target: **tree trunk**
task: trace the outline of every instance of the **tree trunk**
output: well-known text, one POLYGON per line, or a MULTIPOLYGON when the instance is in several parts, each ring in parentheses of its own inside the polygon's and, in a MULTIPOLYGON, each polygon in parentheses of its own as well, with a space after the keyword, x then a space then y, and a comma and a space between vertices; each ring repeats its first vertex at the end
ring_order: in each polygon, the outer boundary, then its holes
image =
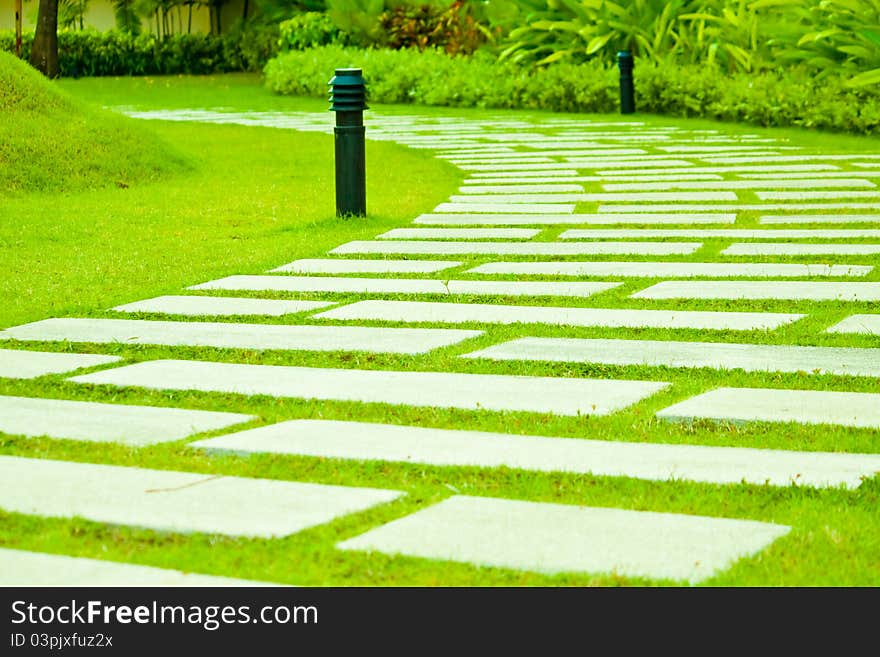
POLYGON ((58 0, 40 0, 39 4, 37 24, 30 57, 30 64, 49 78, 56 78, 59 74, 57 27, 58 19, 58 0))

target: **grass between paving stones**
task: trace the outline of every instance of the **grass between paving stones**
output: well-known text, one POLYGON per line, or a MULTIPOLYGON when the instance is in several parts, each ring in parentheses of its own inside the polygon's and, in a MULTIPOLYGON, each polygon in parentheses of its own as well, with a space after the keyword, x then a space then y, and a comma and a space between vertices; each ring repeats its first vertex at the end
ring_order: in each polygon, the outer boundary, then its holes
MULTIPOLYGON (((672 583, 594 574, 543 575, 422 559, 339 551, 334 544, 457 493, 517 499, 759 520, 791 525, 794 530, 766 550, 705 582, 711 585, 877 585, 880 581, 880 480, 876 476, 854 491, 746 485, 725 486, 472 467, 451 467, 270 455, 210 455, 187 447, 188 443, 225 430, 144 448, 0 435, 1 454, 404 490, 402 499, 278 540, 174 534, 108 526, 97 523, 0 513, 0 545, 169 567, 221 575, 309 585, 615 585, 672 583)), ((2 252, 9 262, 0 322, 5 327, 52 316, 178 318, 157 314, 122 314, 103 310, 119 303, 180 292, 185 286, 232 274, 259 273, 300 257, 319 257, 346 240, 369 239, 391 227, 403 226, 453 193, 464 175, 430 157, 430 151, 411 151, 385 143, 369 145, 368 167, 394 159, 370 179, 370 219, 349 223, 332 219, 332 141, 330 136, 260 128, 154 122, 148 125, 198 162, 196 172, 161 184, 70 196, 40 196, 0 204, 0 235, 11 241, 11 217, 17 217, 14 247, 2 252)), ((278 365, 658 380, 673 386, 625 410, 603 417, 556 417, 549 414, 456 410, 72 384, 59 374, 28 381, 0 380, 0 394, 62 398, 240 412, 260 416, 246 428, 294 418, 318 418, 609 440, 822 451, 880 452, 880 431, 792 424, 667 423, 654 418, 655 411, 719 385, 880 392, 878 379, 797 373, 755 373, 569 363, 494 362, 459 358, 461 354, 522 336, 602 337, 838 346, 880 347, 880 337, 823 334, 824 329, 851 314, 878 311, 877 303, 629 299, 629 295, 660 279, 622 279, 621 287, 587 298, 303 294, 201 291, 197 294, 329 300, 344 303, 373 298, 592 307, 795 312, 809 317, 774 331, 715 331, 462 324, 455 328, 484 328, 486 335, 421 356, 21 342, 0 343, 1 347, 118 354, 130 362, 164 357, 278 365)), ((156 108, 224 107, 237 110, 323 110, 324 103, 269 96, 249 76, 64 81, 66 90, 104 104, 156 108)), ((663 257, 597 256, 589 260, 849 263, 880 265, 879 256, 724 257, 717 253, 733 240, 711 239, 694 255, 663 257)), ((780 134, 811 149, 872 151, 873 141, 746 128, 738 132, 780 134)), ((465 264, 437 275, 388 275, 403 278, 478 278, 465 270, 489 260, 577 260, 582 258, 488 257, 453 256, 465 264)), ((308 312, 277 318, 188 318, 192 320, 342 324, 311 319, 308 312)), ((486 117, 479 112, 425 110, 424 115, 486 117)), ((756 226, 758 213, 740 213, 736 227, 756 226)), ((648 119, 646 121, 700 128, 717 124, 648 119)), ((423 114, 420 108, 381 108, 382 113, 423 114)), ((557 280, 553 277, 492 276, 493 280, 557 280)), ((564 228, 551 227, 535 239, 553 240, 564 228)), ((876 271, 854 280, 880 280, 876 271)), ((356 322, 367 326, 402 323, 356 322)))

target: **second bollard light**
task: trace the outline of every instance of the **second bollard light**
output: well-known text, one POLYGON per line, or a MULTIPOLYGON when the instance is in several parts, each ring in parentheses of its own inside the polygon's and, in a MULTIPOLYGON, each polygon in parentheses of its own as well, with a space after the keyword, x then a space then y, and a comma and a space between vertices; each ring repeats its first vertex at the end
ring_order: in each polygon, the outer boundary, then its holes
POLYGON ((633 56, 629 51, 620 51, 617 53, 620 76, 620 110, 621 114, 631 114, 635 112, 635 106, 633 76, 634 61, 633 56))
POLYGON ((335 75, 330 81, 330 110, 336 112, 336 125, 334 130, 335 146, 336 216, 366 216, 365 155, 365 130, 363 122, 363 112, 366 108, 366 89, 361 69, 351 68, 335 69, 335 75))

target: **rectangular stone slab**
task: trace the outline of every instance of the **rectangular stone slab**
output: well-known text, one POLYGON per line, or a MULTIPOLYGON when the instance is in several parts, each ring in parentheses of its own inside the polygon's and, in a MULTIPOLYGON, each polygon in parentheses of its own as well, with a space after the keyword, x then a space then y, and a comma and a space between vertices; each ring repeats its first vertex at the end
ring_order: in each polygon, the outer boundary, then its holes
POLYGON ((759 243, 735 243, 723 250, 721 255, 738 256, 771 255, 811 255, 815 254, 828 255, 868 255, 880 253, 880 244, 849 244, 827 243, 823 244, 809 243, 759 243))
POLYGON ((837 324, 827 329, 826 332, 831 333, 854 334, 880 335, 880 314, 856 314, 848 317, 837 324))
POLYGON ((659 481, 686 480, 717 484, 737 484, 743 481, 755 484, 859 487, 863 477, 870 477, 880 470, 880 454, 853 454, 643 443, 517 435, 355 422, 320 420, 292 420, 194 442, 188 446, 207 450, 247 454, 264 453, 330 458, 415 463, 437 466, 505 467, 540 472, 563 472, 604 476, 620 476, 659 481))
POLYGON ((534 323, 573 326, 683 328, 726 330, 761 330, 772 329, 801 319, 805 315, 769 313, 651 310, 640 310, 474 304, 386 301, 360 301, 315 316, 319 318, 339 320, 365 320, 403 322, 460 323, 486 323, 493 324, 534 323))
POLYGON ((363 327, 303 326, 200 322, 59 318, 46 320, 11 328, 0 332, 0 339, 125 344, 139 344, 181 346, 203 346, 224 348, 334 351, 361 351, 385 353, 420 354, 481 335, 479 331, 462 331, 443 329, 394 329, 363 327))
POLYGON ((121 312, 148 312, 175 315, 198 316, 248 315, 277 316, 314 310, 333 304, 326 302, 299 300, 279 300, 185 295, 183 296, 162 296, 117 306, 111 310, 121 312))
POLYGON ((588 243, 532 242, 525 243, 507 242, 461 242, 401 241, 397 242, 378 240, 374 241, 355 241, 344 244, 332 250, 333 254, 362 254, 373 253, 396 254, 431 254, 446 255, 479 254, 502 255, 551 255, 555 256, 608 254, 669 255, 689 255, 702 247, 701 243, 661 242, 594 242, 588 243))
MULTIPOLYGON (((820 154, 799 154, 795 155, 775 155, 771 156, 761 155, 758 161, 763 162, 796 162, 812 160, 825 160, 830 161, 860 159, 872 159, 880 157, 880 155, 864 155, 820 154)), ((733 157, 703 158, 708 162, 718 164, 733 164, 746 163, 755 161, 755 154, 750 154, 749 156, 733 157)))
POLYGON ((144 362, 117 369, 115 376, 88 376, 73 378, 73 382, 160 389, 195 390, 253 395, 396 404, 431 407, 500 411, 522 411, 568 415, 589 414, 604 415, 633 404, 667 387, 667 382, 610 380, 432 372, 340 369, 253 365, 196 361, 161 360, 144 362))
MULTIPOLYGON (((479 177, 475 175, 465 180, 465 184, 471 187, 488 186, 517 187, 542 183, 551 184, 555 186, 564 183, 604 182, 619 182, 620 178, 609 176, 586 176, 574 174, 570 176, 562 176, 556 175, 543 177, 539 176, 504 177, 500 176, 490 177, 479 177)), ((684 181, 700 181, 723 180, 722 176, 715 174, 688 174, 670 175, 643 175, 630 177, 643 182, 684 181)), ((540 191, 536 190, 515 189, 504 192, 540 191)), ((550 190, 553 191, 584 191, 580 190, 550 190)), ((460 188, 460 193, 466 193, 465 188, 460 188)), ((880 172, 872 172, 879 176, 880 172)))
MULTIPOLYGON (((254 290, 263 291, 310 291, 315 292, 383 294, 388 293, 453 295, 457 294, 519 296, 587 296, 616 287, 618 283, 578 282, 498 281, 447 281, 423 279, 341 278, 323 277, 261 276, 231 276, 198 285, 192 289, 254 290)), ((475 243, 462 242, 457 244, 468 246, 475 243)), ((380 241, 375 244, 395 244, 380 241)), ((477 254, 482 251, 469 251, 477 254)), ((469 253, 463 249, 460 253, 469 253)), ((457 243, 448 243, 441 246, 457 243)))
POLYGON ((664 281, 631 295, 631 298, 664 299, 682 298, 691 299, 769 299, 863 301, 880 301, 880 283, 870 282, 760 281, 715 281, 711 282, 691 281, 664 281))
POLYGON ((30 379, 50 374, 66 373, 77 369, 91 367, 120 361, 121 357, 90 354, 63 353, 0 349, 0 378, 30 379))
POLYGON ((403 494, 399 491, 250 478, 5 456, 0 456, 0 509, 25 514, 68 518, 79 517, 98 522, 182 533, 196 532, 264 538, 286 536, 395 499, 403 494))
POLYGON ((716 182, 686 181, 652 182, 618 183, 601 185, 607 191, 622 191, 655 190, 659 191, 680 189, 685 190, 736 190, 798 188, 844 188, 853 187, 862 188, 875 187, 874 183, 864 179, 852 178, 842 179, 780 179, 748 180, 728 180, 716 182))
POLYGON ((545 169, 534 171, 525 170, 521 171, 499 171, 495 172, 489 171, 478 171, 470 174, 471 178, 493 177, 506 178, 529 177, 554 177, 577 176, 578 173, 576 169, 571 168, 567 169, 557 169, 547 170, 545 169))
POLYGON ((442 203, 436 206, 434 211, 440 213, 488 213, 526 213, 538 215, 545 214, 570 214, 574 212, 575 204, 568 204, 544 202, 534 203, 476 203, 468 202, 464 203, 442 203))
POLYGON ((516 194, 527 193, 531 194, 536 193, 583 193, 584 189, 582 185, 576 184, 508 184, 496 185, 485 184, 483 185, 463 185, 457 190, 461 194, 516 194))
POLYGON ((154 567, 87 558, 0 548, 0 586, 43 587, 134 587, 219 586, 223 587, 242 586, 266 586, 270 583, 221 577, 154 567))
POLYGON ((734 224, 736 219, 736 213, 662 214, 569 214, 536 216, 529 214, 438 214, 422 214, 414 220, 414 224, 441 225, 546 225, 571 224, 734 224))
POLYGON ((66 400, 0 396, 0 432, 34 437, 44 436, 76 440, 123 443, 138 446, 182 439, 194 434, 223 428, 253 420, 255 416, 224 412, 214 412, 165 407, 138 406, 66 400))
MULTIPOLYGON (((463 358, 483 358, 493 360, 512 360, 601 363, 619 365, 640 365, 694 368, 735 369, 758 372, 790 372, 827 373, 845 376, 880 376, 880 349, 724 343, 635 340, 544 338, 521 338, 464 355, 463 358)), ((98 373, 84 377, 99 376, 104 373, 98 373)))
MULTIPOLYGON (((806 424, 826 424, 865 428, 880 428, 880 394, 869 393, 753 388, 734 388, 722 387, 693 397, 657 412, 657 417, 673 421, 703 419, 731 422, 792 422, 806 424)), ((880 466, 880 453, 874 457, 876 466, 880 466)), ((869 478, 873 473, 864 472, 869 478)))
POLYGON ((797 215, 764 215, 759 218, 759 224, 826 223, 880 223, 880 214, 873 214, 869 215, 859 214, 830 214, 808 215, 799 214, 797 215))
MULTIPOLYGON (((496 163, 491 164, 471 164, 459 165, 458 168, 469 171, 538 171, 561 170, 571 170, 574 166, 570 163, 517 164, 496 163)), ((680 166, 677 164, 668 166, 680 166)))
POLYGON ((715 229, 693 229, 684 229, 570 229, 559 235, 560 239, 586 239, 607 238, 611 239, 624 238, 701 238, 768 239, 835 239, 876 238, 880 237, 880 230, 876 229, 715 229))
POLYGON ((647 262, 567 262, 492 262, 469 269, 467 273, 484 274, 514 274, 556 276, 671 277, 679 278, 700 277, 724 278, 729 277, 791 277, 814 276, 865 276, 873 270, 873 266, 807 264, 735 263, 647 262))
MULTIPOLYGON (((688 173, 724 173, 747 172, 810 172, 840 170, 838 166, 827 164, 764 165, 754 164, 735 166, 695 166, 691 164, 687 170, 688 173)), ((612 169, 597 171, 597 175, 620 176, 630 176, 632 172, 625 172, 612 169)), ((654 171, 651 174, 675 174, 683 172, 680 167, 654 171)))
POLYGON ((437 504, 381 526, 341 543, 336 547, 346 550, 371 551, 469 563, 477 565, 551 573, 569 572, 612 573, 623 576, 698 582, 730 567, 739 559, 759 552, 789 531, 789 527, 761 522, 675 514, 461 496, 455 496, 437 504))
POLYGON ((441 260, 392 260, 386 259, 374 260, 352 259, 328 259, 300 259, 274 269, 270 272, 311 274, 336 273, 344 274, 353 273, 432 273, 459 266, 462 262, 441 260))
POLYGON ((508 204, 531 203, 625 202, 700 201, 737 201, 736 192, 724 191, 716 192, 659 192, 581 193, 553 194, 482 194, 454 195, 450 196, 450 203, 481 203, 488 204, 497 203, 508 204))
POLYGON ((874 191, 862 191, 836 190, 834 191, 808 191, 788 192, 758 191, 754 194, 761 200, 807 200, 857 198, 875 198, 880 197, 880 192, 874 191))
POLYGON ((390 230, 377 236, 377 239, 436 239, 440 240, 449 239, 530 239, 541 233, 541 229, 503 228, 462 228, 458 229, 438 228, 399 228, 390 230))

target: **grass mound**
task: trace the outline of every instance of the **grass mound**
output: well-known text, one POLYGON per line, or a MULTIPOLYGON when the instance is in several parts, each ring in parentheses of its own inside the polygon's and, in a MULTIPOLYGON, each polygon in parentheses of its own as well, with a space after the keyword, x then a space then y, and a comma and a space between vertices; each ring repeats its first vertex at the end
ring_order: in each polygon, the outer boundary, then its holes
POLYGON ((131 120, 87 105, 67 95, 24 63, 5 53, 0 52, 0 188, 0 194, 46 191, 74 191, 112 186, 126 187, 135 183, 152 181, 189 168, 187 160, 167 144, 131 120))

